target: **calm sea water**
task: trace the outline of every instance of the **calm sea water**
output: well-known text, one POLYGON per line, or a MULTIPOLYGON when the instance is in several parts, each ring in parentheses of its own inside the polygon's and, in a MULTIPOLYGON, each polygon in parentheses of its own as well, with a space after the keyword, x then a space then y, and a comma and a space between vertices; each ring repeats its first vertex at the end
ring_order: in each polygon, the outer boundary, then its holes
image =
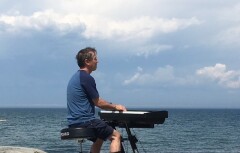
MULTIPOLYGON (((151 129, 132 129, 133 133, 135 134, 139 141, 137 144, 139 152, 156 153, 170 153, 174 152, 201 153, 240 153, 240 109, 164 109, 169 111, 169 118, 167 118, 164 124, 158 125, 151 129)), ((38 148, 49 153, 71 153, 78 152, 79 145, 73 140, 60 140, 60 130, 66 127, 66 109, 33 109, 29 108, 25 109, 12 109, 0 108, 0 146, 17 146, 38 148)), ((87 151, 90 146, 91 142, 87 141, 83 144, 83 150, 87 152, 87 151)), ((124 141, 125 151, 131 153, 132 151, 129 143, 125 142, 124 141)), ((103 153, 108 152, 109 142, 106 142, 103 147, 103 153)), ((127 137, 124 129, 118 129, 123 135, 123 137, 127 137)))

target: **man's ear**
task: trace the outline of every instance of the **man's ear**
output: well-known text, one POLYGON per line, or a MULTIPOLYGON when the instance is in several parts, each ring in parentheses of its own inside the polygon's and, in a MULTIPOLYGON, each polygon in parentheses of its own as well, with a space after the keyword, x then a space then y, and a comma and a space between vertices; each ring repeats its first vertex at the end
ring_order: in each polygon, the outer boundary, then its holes
POLYGON ((89 65, 90 61, 87 59, 84 60, 85 65, 89 65))

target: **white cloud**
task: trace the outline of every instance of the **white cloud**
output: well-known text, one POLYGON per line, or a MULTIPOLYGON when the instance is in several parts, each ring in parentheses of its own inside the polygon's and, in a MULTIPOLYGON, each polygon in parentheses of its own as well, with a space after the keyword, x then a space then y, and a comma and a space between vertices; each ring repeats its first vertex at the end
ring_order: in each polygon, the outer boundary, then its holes
POLYGON ((61 15, 56 13, 51 10, 46 10, 48 11, 40 12, 36 12, 31 15, 32 16, 27 16, 19 15, 15 16, 1 15, 0 18, 0 22, 3 26, 5 24, 4 29, 0 29, 1 31, 14 32, 23 32, 26 30, 31 30, 42 31, 46 30, 50 28, 55 29, 60 32, 65 33, 70 31, 75 28, 82 27, 84 22, 84 18, 83 17, 72 14, 66 15, 61 15))
POLYGON ((221 44, 225 45, 229 45, 230 47, 235 46, 239 47, 240 37, 240 3, 238 2, 234 3, 231 3, 231 5, 227 5, 221 9, 218 9, 217 12, 216 17, 217 21, 216 25, 220 25, 221 27, 221 29, 220 30, 218 27, 215 29, 219 29, 219 33, 217 34, 215 38, 217 45, 221 44))
POLYGON ((205 67, 200 69, 196 71, 196 74, 203 77, 208 78, 213 81, 215 81, 219 84, 225 87, 230 88, 240 88, 240 72, 238 71, 231 70, 227 70, 227 68, 225 64, 221 64, 217 63, 215 66, 205 67))
POLYGON ((151 55, 155 55, 159 53, 160 52, 172 49, 174 47, 170 45, 169 45, 151 44, 153 45, 149 45, 141 47, 138 51, 137 55, 140 56, 145 56, 146 58, 150 56, 151 55))
POLYGON ((169 66, 161 67, 157 68, 154 72, 150 73, 145 73, 141 67, 133 76, 129 77, 129 79, 124 80, 123 84, 126 85, 134 84, 146 86, 170 86, 175 85, 179 86, 190 85, 196 85, 200 83, 201 83, 199 77, 208 79, 211 81, 217 82, 218 84, 227 88, 236 89, 240 88, 240 71, 228 70, 227 69, 226 65, 222 64, 216 64, 215 66, 205 67, 197 70, 196 72, 196 76, 194 75, 184 75, 184 77, 181 77, 176 75, 173 67, 168 65, 169 66))
POLYGON ((238 1, 234 2, 236 3, 231 2, 231 5, 227 5, 222 8, 223 9, 218 9, 217 16, 219 17, 216 17, 220 20, 221 20, 229 22, 239 22, 240 20, 239 16, 240 14, 240 2, 238 1))
POLYGON ((232 27, 222 32, 217 36, 218 38, 217 37, 218 42, 222 43, 223 44, 230 45, 234 45, 239 46, 240 38, 240 23, 239 26, 232 27))
POLYGON ((124 80, 123 84, 126 85, 134 84, 148 86, 153 86, 151 85, 158 86, 163 86, 168 85, 166 86, 177 85, 183 85, 195 83, 192 77, 188 76, 184 77, 185 78, 175 76, 173 67, 169 65, 166 66, 157 68, 154 72, 150 73, 144 73, 143 69, 141 68, 139 69, 138 67, 138 70, 133 76, 128 79, 124 80))
POLYGON ((17 15, 11 16, 2 14, 0 17, 0 24, 2 25, 0 31, 1 32, 7 31, 8 32, 20 32, 25 30, 29 30, 43 31, 49 29, 56 30, 62 34, 74 31, 80 35, 84 36, 86 38, 111 39, 121 40, 140 39, 147 39, 152 37, 157 34, 164 33, 169 33, 174 32, 178 30, 186 28, 193 25, 197 25, 201 23, 198 19, 194 18, 194 17, 186 19, 175 19, 177 18, 168 19, 146 16, 140 16, 135 18, 123 20, 116 20, 103 16, 91 14, 90 15, 73 13, 64 14, 58 13, 52 10, 47 10, 42 12, 34 12, 31 16, 17 15))

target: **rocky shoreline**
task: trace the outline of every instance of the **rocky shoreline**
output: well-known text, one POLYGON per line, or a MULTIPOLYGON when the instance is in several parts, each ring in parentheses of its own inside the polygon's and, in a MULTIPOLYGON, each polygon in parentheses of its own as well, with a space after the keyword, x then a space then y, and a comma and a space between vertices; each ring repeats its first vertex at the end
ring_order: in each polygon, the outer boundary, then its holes
POLYGON ((20 147, 6 146, 0 146, 0 153, 47 153, 43 151, 38 149, 32 148, 20 147))

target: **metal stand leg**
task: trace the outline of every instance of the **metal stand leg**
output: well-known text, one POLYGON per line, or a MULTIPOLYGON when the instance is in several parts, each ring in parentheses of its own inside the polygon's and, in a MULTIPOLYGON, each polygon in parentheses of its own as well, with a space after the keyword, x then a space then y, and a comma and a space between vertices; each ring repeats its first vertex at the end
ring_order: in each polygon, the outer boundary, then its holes
POLYGON ((138 142, 137 138, 133 135, 131 133, 130 129, 127 124, 125 124, 125 128, 128 135, 128 138, 130 142, 131 148, 132 146, 133 153, 139 153, 138 149, 137 148, 136 143, 138 142))
POLYGON ((84 141, 84 139, 78 139, 78 142, 80 146, 80 150, 79 153, 83 153, 82 150, 82 144, 84 141))
MULTIPOLYGON (((121 153, 125 153, 125 151, 122 143, 124 142, 121 142, 121 153)), ((122 140, 122 137, 121 138, 122 140)))

